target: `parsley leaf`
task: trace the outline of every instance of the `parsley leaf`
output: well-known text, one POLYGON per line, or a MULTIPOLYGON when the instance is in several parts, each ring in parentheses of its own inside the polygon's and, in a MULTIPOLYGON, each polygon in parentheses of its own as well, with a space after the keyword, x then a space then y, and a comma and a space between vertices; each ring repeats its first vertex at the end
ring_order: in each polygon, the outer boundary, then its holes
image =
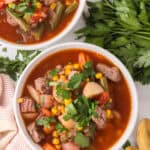
POLYGON ((62 124, 58 123, 57 123, 55 127, 57 128, 55 129, 59 132, 62 132, 67 130, 62 124))
POLYGON ((70 119, 72 119, 79 124, 79 126, 85 127, 83 126, 89 126, 90 124, 90 122, 92 118, 92 116, 96 116, 97 114, 95 110, 96 110, 97 102, 95 101, 89 101, 86 97, 82 96, 78 96, 80 97, 76 97, 78 98, 76 99, 69 105, 68 106, 66 109, 66 113, 64 117, 64 121, 65 119, 66 121, 70 119))
POLYGON ((141 52, 140 54, 139 52, 139 58, 137 60, 134 65, 139 68, 144 67, 144 68, 149 67, 150 67, 150 51, 145 51, 145 53, 141 52))
POLYGON ((80 132, 78 132, 75 137, 74 140, 74 142, 80 146, 82 148, 84 148, 89 147, 90 143, 90 141, 89 137, 86 136, 80 132))
POLYGON ((82 74, 76 73, 78 74, 73 75, 71 78, 71 79, 68 84, 68 88, 72 89, 76 89, 79 88, 80 85, 82 81, 82 74))
POLYGON ((72 76, 68 84, 68 88, 72 90, 79 88, 82 81, 83 81, 87 78, 89 77, 93 77, 95 74, 93 67, 93 63, 90 61, 88 61, 84 66, 84 68, 82 72, 81 73, 77 73, 72 76))
POLYGON ((0 56, 0 73, 5 73, 9 75, 13 80, 17 80, 23 71, 24 69, 33 58, 37 56, 37 55, 41 52, 37 50, 33 51, 27 51, 29 50, 25 51, 19 50, 18 49, 17 54, 15 57, 15 60, 12 60, 7 57, 4 57, 0 56))
POLYGON ((84 64, 84 69, 82 73, 83 78, 82 76, 82 78, 85 79, 89 77, 92 78, 90 77, 94 77, 95 73, 93 67, 93 62, 91 61, 87 61, 89 62, 86 62, 85 66, 84 64))
POLYGON ((49 74, 49 75, 53 77, 54 76, 58 74, 59 70, 58 69, 54 69, 50 71, 49 74))
POLYGON ((67 90, 64 89, 61 84, 60 84, 56 86, 56 93, 58 97, 62 97, 64 99, 69 99, 71 96, 71 92, 67 90))
POLYGON ((87 2, 88 6, 89 15, 85 16, 86 26, 76 32, 78 38, 84 37, 85 42, 92 43, 103 47, 118 57, 126 66, 130 72, 133 77, 135 81, 139 81, 144 84, 150 84, 150 58, 149 60, 150 54, 150 29, 149 31, 150 23, 150 17, 149 13, 150 9, 149 5, 149 1, 145 1, 141 0, 137 1, 123 0, 112 0, 114 1, 106 0, 100 0, 102 1, 91 2, 87 2))
POLYGON ((123 149, 125 150, 127 147, 131 146, 131 145, 130 141, 125 141, 127 142, 123 145, 123 149))
POLYGON ((51 127, 50 126, 50 123, 56 123, 57 122, 55 118, 53 117, 45 117, 38 119, 36 122, 36 124, 39 126, 43 126, 47 128, 51 127))

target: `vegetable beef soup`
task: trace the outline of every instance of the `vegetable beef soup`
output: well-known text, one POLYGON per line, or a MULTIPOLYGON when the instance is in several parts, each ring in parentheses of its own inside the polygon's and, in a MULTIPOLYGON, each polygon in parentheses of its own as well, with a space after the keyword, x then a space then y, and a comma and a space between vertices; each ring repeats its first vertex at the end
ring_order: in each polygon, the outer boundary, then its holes
POLYGON ((131 98, 128 86, 120 70, 104 57, 96 53, 87 50, 71 49, 55 53, 49 56, 38 64, 30 74, 23 89, 22 96, 17 99, 27 130, 33 141, 41 146, 45 150, 108 150, 123 134, 127 126, 130 117, 131 109, 131 98))
POLYGON ((78 8, 79 2, 78 0, 7 0, 3 0, 1 1, 0 2, 0 37, 7 40, 11 42, 23 44, 29 44, 38 43, 49 40, 57 35, 69 24, 72 19, 77 8, 78 8))

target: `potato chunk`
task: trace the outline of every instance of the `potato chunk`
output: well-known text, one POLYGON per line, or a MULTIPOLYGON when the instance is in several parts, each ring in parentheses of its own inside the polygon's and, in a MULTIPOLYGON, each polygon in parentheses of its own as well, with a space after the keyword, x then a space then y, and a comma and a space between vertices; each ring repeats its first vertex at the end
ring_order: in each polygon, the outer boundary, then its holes
POLYGON ((94 97, 99 95, 103 92, 105 91, 103 89, 98 83, 94 82, 88 82, 85 86, 83 90, 83 95, 88 98, 94 98, 94 97))
POLYGON ((65 128, 70 129, 74 128, 75 124, 75 122, 71 119, 67 121, 65 121, 63 117, 65 116, 63 115, 62 115, 58 117, 58 119, 65 128))
POLYGON ((27 85, 27 89, 31 97, 38 103, 40 102, 40 95, 38 91, 31 85, 27 85))

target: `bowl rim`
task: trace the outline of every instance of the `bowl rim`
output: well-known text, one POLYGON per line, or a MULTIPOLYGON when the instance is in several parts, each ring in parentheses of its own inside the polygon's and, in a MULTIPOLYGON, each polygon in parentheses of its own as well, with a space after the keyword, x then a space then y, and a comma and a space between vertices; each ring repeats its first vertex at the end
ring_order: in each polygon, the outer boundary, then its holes
POLYGON ((96 52, 107 58, 109 60, 120 69, 122 73, 126 73, 123 75, 126 81, 127 82, 131 97, 131 111, 130 118, 128 122, 128 124, 123 134, 110 149, 111 150, 117 150, 122 147, 122 146, 130 136, 135 126, 137 120, 138 112, 138 97, 135 85, 133 80, 128 70, 127 69, 121 62, 118 58, 106 50, 102 48, 91 44, 80 42, 69 42, 61 44, 60 44, 52 46, 52 47, 47 49, 40 54, 29 63, 29 64, 25 69, 18 81, 17 84, 13 101, 13 108, 17 124, 22 133, 26 141, 30 146, 33 150, 41 150, 40 146, 39 146, 33 142, 31 138, 28 134, 26 130, 25 126, 22 119, 19 107, 16 101, 16 99, 20 96, 19 93, 22 92, 21 90, 26 79, 32 70, 34 68, 35 68, 38 63, 45 59, 48 55, 52 55, 54 53, 64 50, 68 50, 72 48, 76 49, 77 48, 85 50, 90 50, 88 51, 96 52))
POLYGON ((59 40, 60 40, 66 35, 74 28, 81 16, 85 6, 86 0, 79 0, 79 6, 75 14, 70 22, 62 31, 52 38, 42 42, 33 44, 18 44, 7 40, 3 38, 0 38, 0 44, 4 45, 2 46, 7 46, 7 47, 20 49, 25 50, 32 50, 37 49, 46 48, 51 45, 55 43, 59 40))

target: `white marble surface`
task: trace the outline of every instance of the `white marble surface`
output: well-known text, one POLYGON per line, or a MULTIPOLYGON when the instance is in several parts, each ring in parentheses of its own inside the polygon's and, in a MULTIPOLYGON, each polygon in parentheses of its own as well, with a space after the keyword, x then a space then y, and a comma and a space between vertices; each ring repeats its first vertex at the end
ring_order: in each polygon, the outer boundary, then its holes
MULTIPOLYGON (((144 86, 139 83, 135 83, 136 85, 139 97, 139 113, 137 122, 143 118, 150 118, 150 85, 144 86)), ((66 35, 64 39, 57 42, 55 44, 67 42, 72 41, 78 41, 76 40, 75 39, 74 31, 75 31, 80 28, 80 27, 84 25, 84 22, 82 18, 81 18, 76 27, 77 28, 74 28, 72 32, 71 32, 67 35, 66 35)), ((14 58, 15 54, 16 54, 16 50, 15 49, 9 48, 7 49, 7 53, 2 52, 1 50, 3 46, 1 46, 0 51, 0 56, 8 56, 12 58, 14 58)), ((135 143, 135 134, 136 128, 135 126, 135 130, 132 134, 130 140, 133 142, 131 143, 135 143)))

